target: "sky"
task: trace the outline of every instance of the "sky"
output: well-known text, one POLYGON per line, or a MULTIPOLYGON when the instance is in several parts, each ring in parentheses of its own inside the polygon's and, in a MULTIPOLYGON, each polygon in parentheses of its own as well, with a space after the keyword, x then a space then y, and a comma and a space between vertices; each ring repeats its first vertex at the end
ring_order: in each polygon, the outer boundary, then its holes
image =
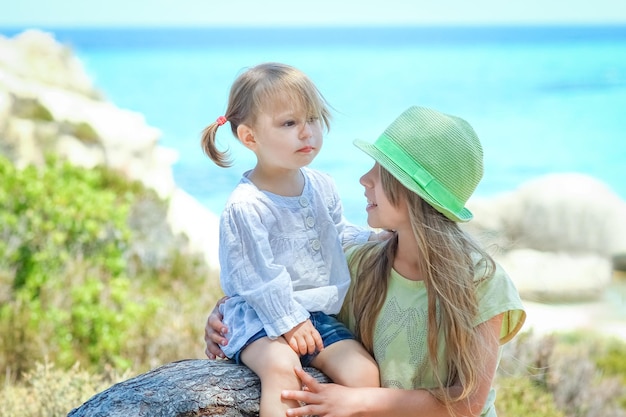
POLYGON ((107 26, 178 26, 182 25, 207 26, 314 26, 337 25, 420 25, 457 24, 464 25, 505 24, 626 24, 626 2, 622 0, 456 0, 376 0, 315 0, 311 1, 285 0, 119 0, 92 1, 77 0, 5 0, 0 12, 0 27, 74 27, 107 26))

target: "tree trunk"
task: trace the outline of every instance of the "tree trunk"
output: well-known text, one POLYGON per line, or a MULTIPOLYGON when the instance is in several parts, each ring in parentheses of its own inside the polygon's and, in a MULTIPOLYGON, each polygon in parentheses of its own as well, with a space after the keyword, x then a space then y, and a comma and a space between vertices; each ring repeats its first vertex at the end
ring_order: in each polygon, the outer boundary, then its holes
MULTIPOLYGON (((169 363, 146 373, 116 384, 97 394, 80 406, 69 413, 67 417, 136 417, 140 416, 153 417, 184 417, 201 416, 246 417, 259 416, 260 381, 254 373, 243 365, 237 365, 230 361, 193 359, 169 363)), ((314 368, 305 369, 320 382, 331 382, 326 376, 314 368)))

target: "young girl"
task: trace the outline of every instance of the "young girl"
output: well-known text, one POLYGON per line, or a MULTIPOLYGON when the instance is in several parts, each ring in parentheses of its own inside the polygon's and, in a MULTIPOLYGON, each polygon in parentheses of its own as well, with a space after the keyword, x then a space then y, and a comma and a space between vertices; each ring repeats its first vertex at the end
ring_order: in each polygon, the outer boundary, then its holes
MULTIPOLYGON (((360 179, 366 190, 368 225, 393 230, 394 236, 386 242, 368 243, 350 249, 347 254, 354 281, 341 316, 379 363, 382 388, 349 388, 334 384, 321 384, 297 367, 296 372, 306 386, 306 390, 284 390, 284 399, 303 401, 306 405, 288 410, 287 416, 317 415, 322 416, 495 416, 493 381, 498 363, 501 346, 516 335, 525 320, 525 312, 515 287, 504 271, 457 224, 471 220, 473 214, 464 207, 482 177, 483 168, 482 147, 471 126, 462 119, 422 107, 411 107, 397 118, 373 144, 356 140, 355 145, 375 159, 374 167, 360 179)), ((214 342, 221 343, 219 315, 213 313, 206 328, 207 351, 212 355, 220 352, 214 342)))
POLYGON ((329 128, 329 111, 326 102, 309 78, 299 70, 283 64, 265 63, 247 70, 237 78, 231 88, 227 112, 203 131, 202 145, 206 154, 219 166, 228 166, 227 154, 216 149, 215 139, 217 128, 228 121, 234 134, 244 146, 256 154, 257 162, 253 169, 246 172, 229 198, 220 220, 220 278, 223 291, 229 298, 221 307, 225 322, 233 331, 228 335, 229 343, 224 349, 225 355, 251 368, 260 378, 262 387, 260 413, 262 417, 280 416, 299 404, 292 400, 282 400, 280 394, 283 389, 300 389, 301 383, 292 370, 297 366, 315 366, 337 383, 350 386, 379 386, 379 376, 376 364, 345 326, 334 317, 340 310, 350 283, 350 275, 341 245, 351 242, 366 242, 371 233, 345 223, 340 202, 333 181, 326 175, 307 168, 322 147, 322 128, 329 128))

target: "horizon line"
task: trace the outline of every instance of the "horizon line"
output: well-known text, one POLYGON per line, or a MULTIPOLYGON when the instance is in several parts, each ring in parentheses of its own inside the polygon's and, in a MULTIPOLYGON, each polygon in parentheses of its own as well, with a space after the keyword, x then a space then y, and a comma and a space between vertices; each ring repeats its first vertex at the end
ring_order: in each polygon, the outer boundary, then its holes
POLYGON ((180 23, 154 24, 139 23, 135 24, 70 24, 47 24, 43 25, 37 24, 0 24, 0 30, 14 31, 19 30, 90 30, 105 29, 134 30, 139 29, 143 30, 158 29, 180 30, 207 29, 238 29, 263 30, 301 29, 305 30, 314 29, 402 29, 457 28, 470 29, 491 28, 495 29, 514 28, 610 28, 621 28, 626 29, 626 21, 622 22, 484 22, 465 22, 453 23, 449 22, 433 23, 399 23, 393 24, 389 23, 383 24, 375 23, 316 24, 314 23, 297 25, 293 24, 274 25, 270 24, 249 25, 245 24, 184 24, 180 23))

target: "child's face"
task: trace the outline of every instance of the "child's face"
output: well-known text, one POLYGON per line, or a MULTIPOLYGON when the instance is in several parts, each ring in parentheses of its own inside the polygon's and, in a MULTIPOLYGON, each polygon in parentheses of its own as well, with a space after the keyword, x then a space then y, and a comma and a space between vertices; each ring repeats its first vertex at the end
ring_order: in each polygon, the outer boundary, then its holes
POLYGON ((253 128, 256 145, 254 150, 260 163, 287 169, 297 169, 310 164, 320 151, 323 143, 323 131, 321 122, 317 117, 313 117, 291 106, 285 104, 271 107, 270 110, 260 113, 253 128))
POLYGON ((365 188, 365 195, 367 199, 367 204, 366 208, 368 225, 374 228, 378 228, 392 230, 399 230, 405 227, 411 228, 406 200, 401 199, 396 207, 393 205, 384 191, 380 174, 380 166, 376 162, 372 168, 360 178, 360 182, 365 188))

